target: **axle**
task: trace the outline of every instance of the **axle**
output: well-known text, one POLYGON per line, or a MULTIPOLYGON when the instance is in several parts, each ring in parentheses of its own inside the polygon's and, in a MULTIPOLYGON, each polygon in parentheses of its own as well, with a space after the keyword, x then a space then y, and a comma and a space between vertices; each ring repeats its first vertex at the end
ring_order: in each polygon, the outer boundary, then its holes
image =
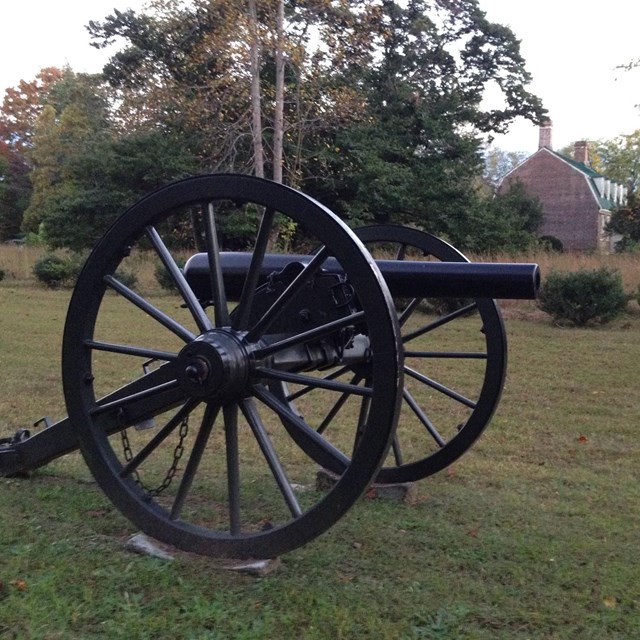
MULTIPOLYGON (((538 265, 522 263, 484 263, 377 260, 376 263, 392 295, 399 297, 436 297, 518 299, 535 299, 541 282, 538 265)), ((239 252, 224 252, 219 255, 227 297, 231 300, 239 299, 251 262, 252 254, 239 252)), ((184 268, 186 278, 198 298, 206 301, 211 295, 211 290, 208 259, 206 254, 199 253, 191 257, 184 268)), ((307 265, 313 256, 304 255, 266 254, 260 271, 259 282, 265 282, 270 275, 281 271, 290 264, 307 265)), ((340 274, 342 269, 335 259, 329 258, 322 265, 322 272, 340 274)))

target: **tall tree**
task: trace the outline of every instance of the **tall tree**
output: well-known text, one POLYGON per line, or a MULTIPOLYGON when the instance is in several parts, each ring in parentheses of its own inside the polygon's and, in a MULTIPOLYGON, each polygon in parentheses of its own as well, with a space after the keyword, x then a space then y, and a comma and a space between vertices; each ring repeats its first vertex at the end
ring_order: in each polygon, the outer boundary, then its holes
POLYGON ((23 213, 27 208, 31 193, 31 183, 29 177, 31 168, 30 153, 36 120, 47 102, 51 88, 63 75, 63 71, 56 68, 45 68, 31 81, 21 80, 17 87, 8 88, 5 93, 0 111, 0 240, 16 235, 21 229, 23 213))
POLYGON ((168 132, 150 127, 124 133, 112 122, 108 97, 99 77, 69 73, 51 89, 50 101, 37 120, 31 153, 34 168, 32 174, 34 190, 24 221, 25 228, 40 233, 51 247, 69 247, 75 250, 91 247, 118 215, 143 195, 169 181, 193 172, 194 168, 181 142, 168 132))
POLYGON ((630 204, 637 203, 640 192, 640 128, 630 134, 620 136, 615 139, 598 143, 596 149, 602 167, 602 171, 608 178, 626 186, 628 190, 630 204))
POLYGON ((51 88, 64 74, 63 70, 52 67, 42 69, 34 80, 29 81, 21 80, 17 87, 6 89, 0 113, 0 140, 20 152, 24 152, 30 147, 36 120, 47 102, 48 95, 51 88))
POLYGON ((477 179, 481 172, 481 133, 502 131, 516 114, 537 121, 544 113, 539 100, 524 89, 529 79, 519 53, 517 40, 509 30, 488 22, 473 0, 451 3, 416 0, 407 3, 383 2, 368 21, 374 44, 369 66, 365 69, 347 69, 363 88, 365 115, 354 125, 335 133, 333 143, 320 155, 334 178, 332 183, 321 181, 310 185, 312 190, 356 223, 391 220, 418 224, 464 245, 468 220, 477 204, 477 179), (507 107, 502 110, 483 110, 483 99, 486 86, 492 81, 501 86, 507 107))
POLYGON ((498 186, 503 177, 510 171, 527 158, 528 154, 525 152, 507 151, 491 145, 484 149, 483 157, 484 163, 483 177, 489 186, 494 189, 498 186))
POLYGON ((21 153, 0 141, 0 242, 17 235, 21 230, 23 212, 27 207, 31 191, 31 185, 29 177, 30 168, 21 153))

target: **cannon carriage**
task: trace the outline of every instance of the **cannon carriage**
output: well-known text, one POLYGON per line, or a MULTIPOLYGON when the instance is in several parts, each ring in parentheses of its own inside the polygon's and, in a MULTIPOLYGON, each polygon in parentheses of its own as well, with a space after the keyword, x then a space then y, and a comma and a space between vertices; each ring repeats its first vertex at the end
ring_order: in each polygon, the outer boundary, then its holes
POLYGON ((0 443, 1 476, 35 468, 78 447, 102 490, 125 516, 149 535, 191 552, 230 557, 273 557, 312 540, 338 520, 373 482, 413 482, 440 470, 464 453, 484 430, 500 398, 506 367, 506 336, 495 298, 534 298, 540 279, 536 265, 471 264, 450 245, 426 233, 394 226, 368 227, 354 233, 326 208, 292 188, 248 176, 218 175, 186 179, 159 190, 132 206, 99 241, 80 274, 69 305, 62 344, 62 378, 68 417, 32 436, 23 430, 0 443), (258 220, 254 240, 245 252, 227 252, 218 240, 217 221, 220 212, 258 220), (290 224, 302 229, 314 248, 308 255, 273 254, 269 249, 275 226, 290 224), (175 291, 166 294, 144 281, 144 265, 152 254, 169 276, 175 291), (312 478, 319 465, 336 474, 332 489, 318 492, 312 478), (195 251, 182 269, 175 237, 194 238, 195 251), (421 313, 425 299, 455 299, 455 303, 434 315, 421 313), (140 273, 137 285, 130 284, 131 273, 140 273))

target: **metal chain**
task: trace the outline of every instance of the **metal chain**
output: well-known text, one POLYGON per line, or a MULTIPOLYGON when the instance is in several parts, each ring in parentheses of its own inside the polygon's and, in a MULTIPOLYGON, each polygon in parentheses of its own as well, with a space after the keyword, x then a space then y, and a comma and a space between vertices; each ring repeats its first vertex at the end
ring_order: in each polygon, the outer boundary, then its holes
MULTIPOLYGON (((184 452, 184 442, 188 434, 189 426, 189 416, 187 415, 183 420, 180 426, 179 433, 179 439, 174 451, 172 463, 168 470, 162 482, 156 488, 149 488, 145 486, 141 479, 137 470, 132 471, 133 479, 147 495, 150 498, 157 497, 169 487, 177 471, 178 464, 184 452)), ((126 429, 121 431, 121 438, 125 461, 130 462, 133 458, 133 453, 126 429)))

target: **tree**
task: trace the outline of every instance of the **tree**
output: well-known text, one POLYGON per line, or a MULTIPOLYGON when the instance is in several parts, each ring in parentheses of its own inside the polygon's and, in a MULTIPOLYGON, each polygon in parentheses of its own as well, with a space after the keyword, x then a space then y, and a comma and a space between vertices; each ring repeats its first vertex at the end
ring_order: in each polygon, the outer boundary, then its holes
POLYGON ((640 184, 640 128, 630 134, 620 136, 612 140, 600 142, 596 148, 602 167, 602 172, 608 178, 626 186, 628 190, 628 197, 631 204, 636 202, 639 194, 640 184))
POLYGON ((361 87, 365 106, 363 117, 322 141, 315 165, 320 164, 332 178, 317 179, 320 170, 313 165, 304 186, 355 224, 372 221, 395 221, 416 224, 464 245, 468 243, 469 219, 478 213, 477 179, 481 172, 480 133, 502 130, 516 114, 536 120, 544 115, 539 100, 523 89, 528 79, 514 36, 508 29, 489 23, 473 1, 460 2, 454 6, 416 0, 405 5, 385 1, 369 23, 372 45, 369 67, 343 71, 352 85, 361 87), (507 106, 502 110, 483 111, 484 89, 492 81, 502 88, 507 106))
POLYGON ((517 115, 537 122, 545 115, 539 100, 525 89, 530 79, 511 30, 488 21, 475 0, 410 0, 406 2, 359 0, 310 0, 302 4, 277 0, 194 0, 190 5, 174 0, 155 0, 150 13, 116 12, 101 22, 91 22, 88 28, 96 46, 104 46, 120 36, 127 44, 104 69, 122 107, 119 116, 128 123, 146 122, 183 136, 206 169, 263 172, 313 193, 354 224, 372 220, 408 221, 455 238, 466 237, 467 220, 478 203, 477 180, 481 172, 480 141, 486 134, 503 131, 517 115), (489 85, 500 88, 504 105, 496 110, 484 108, 484 94, 489 85))
POLYGON ((31 168, 29 153, 32 146, 32 140, 36 120, 44 107, 51 87, 64 73, 58 68, 45 68, 31 81, 21 80, 17 87, 7 89, 0 110, 0 240, 15 236, 21 229, 23 213, 27 207, 31 193, 31 186, 29 175, 31 168))
POLYGON ((473 217, 467 230, 467 237, 463 244, 471 250, 483 253, 518 253, 528 249, 537 242, 537 233, 543 219, 543 207, 538 199, 530 196, 522 182, 514 180, 506 191, 490 198, 482 199, 478 211, 473 217))
POLYGON ((491 188, 495 190, 505 175, 528 157, 528 153, 520 151, 508 151, 489 145, 484 150, 483 158, 484 162, 483 178, 491 188))
POLYGON ((34 167, 32 174, 34 190, 24 221, 25 229, 40 233, 50 246, 79 250, 91 247, 120 213, 145 194, 167 182, 194 172, 194 165, 183 144, 170 133, 157 129, 143 128, 124 134, 111 121, 108 99, 99 77, 69 73, 51 90, 51 100, 37 120, 31 155, 34 167))
POLYGON ((637 250, 640 246, 640 206, 637 205, 632 207, 619 209, 612 212, 611 218, 607 225, 607 232, 621 236, 615 247, 617 251, 637 250))
POLYGON ((16 150, 3 143, 0 143, 0 241, 15 237, 21 230, 23 213, 27 206, 31 192, 31 184, 29 178, 29 172, 30 168, 22 155, 16 150))
POLYGON ((47 102, 47 98, 50 88, 62 77, 64 72, 60 69, 51 67, 42 69, 33 81, 21 80, 16 88, 7 88, 0 111, 0 140, 10 147, 20 152, 24 152, 30 148, 36 120, 47 102))

